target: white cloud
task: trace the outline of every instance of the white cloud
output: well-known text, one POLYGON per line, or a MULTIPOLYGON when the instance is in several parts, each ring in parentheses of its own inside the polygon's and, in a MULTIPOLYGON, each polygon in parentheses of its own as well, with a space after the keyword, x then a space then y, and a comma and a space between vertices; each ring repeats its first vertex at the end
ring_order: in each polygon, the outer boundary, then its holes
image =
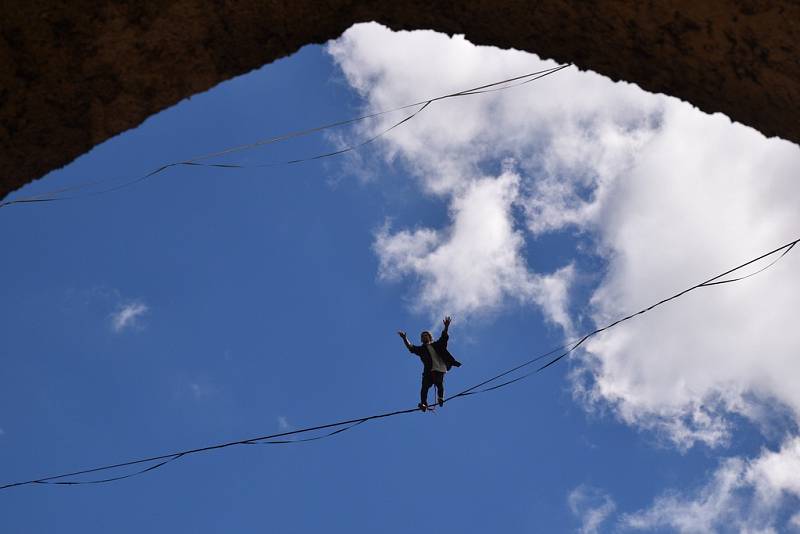
POLYGON ((614 513, 616 506, 612 498, 607 494, 601 490, 585 485, 580 485, 573 490, 569 495, 567 501, 571 511, 581 522, 581 527, 577 530, 582 534, 593 534, 597 533, 600 526, 610 515, 614 513))
POLYGON ((189 401, 201 403, 213 398, 218 397, 222 391, 220 387, 206 377, 195 374, 193 375, 180 375, 175 377, 174 388, 174 396, 183 401, 189 401))
POLYGON ((150 309, 147 305, 140 301, 134 301, 120 305, 116 311, 111 314, 110 318, 113 331, 119 333, 127 329, 137 328, 140 318, 150 309))
POLYGON ((627 529, 640 530, 651 530, 659 528, 669 528, 682 533, 737 532, 782 532, 796 520, 792 517, 786 525, 781 524, 780 514, 776 513, 782 506, 797 504, 800 492, 800 438, 795 437, 787 440, 779 451, 764 450, 756 459, 750 461, 740 458, 730 458, 722 462, 706 484, 694 491, 687 494, 672 491, 658 497, 648 509, 621 517, 621 525, 627 529))
POLYGON ((287 417, 283 416, 279 416, 277 419, 278 426, 279 430, 284 431, 288 430, 292 427, 291 426, 288 421, 287 417))
POLYGON ((748 482, 756 488, 758 497, 761 502, 772 503, 784 493, 792 494, 800 498, 800 437, 795 437, 786 441, 779 451, 762 451, 761 456, 751 463, 747 476, 748 482))
MULTIPOLYGON (((705 116, 683 104, 673 103, 665 114, 663 131, 641 150, 628 176, 616 184, 597 218, 597 235, 609 263, 607 275, 593 296, 594 317, 599 324, 639 308, 791 239, 800 227, 800 211, 793 200, 800 191, 795 171, 800 163, 800 150, 786 142, 766 140, 754 131, 734 124, 719 116, 705 116)), ((741 283, 700 290, 589 343, 589 365, 594 376, 594 398, 615 404, 624 421, 661 428, 683 447, 699 441, 712 445, 724 443, 728 430, 725 413, 732 410, 750 418, 756 413, 756 400, 767 398, 800 414, 800 392, 790 378, 800 372, 800 362, 793 356, 800 343, 800 331, 793 327, 791 310, 800 297, 800 286, 794 273, 797 259, 791 256, 770 271, 741 283)))
MULTIPOLYGON (((525 258, 525 230, 535 224, 552 229, 565 214, 547 208, 555 203, 533 205, 534 187, 546 188, 546 183, 531 181, 532 174, 550 178, 550 190, 555 190, 556 177, 565 167, 545 158, 547 144, 558 145, 561 152, 574 154, 573 168, 586 170, 587 151, 577 149, 560 127, 567 116, 552 117, 539 99, 540 92, 532 85, 506 92, 436 103, 408 124, 377 141, 387 161, 403 163, 418 177, 423 191, 449 202, 449 227, 440 228, 393 229, 385 226, 377 235, 375 245, 384 278, 418 278, 421 310, 436 316, 444 313, 475 315, 501 307, 508 300, 539 303, 549 320, 568 329, 571 323, 566 311, 574 268, 568 262, 548 273, 533 272, 525 258)), ((508 75, 555 65, 521 52, 498 53, 495 49, 473 46, 460 37, 449 38, 432 32, 392 33, 376 24, 356 26, 328 47, 350 83, 365 95, 370 111, 419 99, 421 95, 436 95, 508 75)), ((574 81, 575 71, 540 81, 550 92, 559 93, 574 81)), ((605 165, 622 155, 622 148, 593 150, 591 157, 605 165)), ((393 116, 378 124, 368 125, 362 135, 374 134, 398 119, 393 116)), ((590 75, 586 95, 591 95, 603 78, 590 75)), ((581 106, 589 122, 596 113, 585 100, 581 106)), ((627 110, 620 119, 619 128, 630 129, 627 110)), ((568 96, 555 103, 558 109, 566 109, 568 96)), ((572 220, 584 218, 576 207, 572 220)))
MULTIPOLYGON (((382 277, 414 283, 413 294, 422 293, 421 311, 478 314, 515 302, 537 302, 550 320, 569 328, 568 304, 572 281, 586 274, 601 277, 585 313, 599 325, 638 309, 795 237, 800 221, 796 198, 800 198, 800 151, 796 145, 763 136, 720 115, 707 116, 685 103, 573 68, 517 89, 435 103, 417 118, 375 142, 381 156, 391 164, 401 164, 418 179, 421 190, 450 204, 445 227, 393 228, 387 225, 377 233, 375 243, 382 277), (541 235, 563 230, 574 232, 608 266, 602 273, 582 273, 579 264, 565 264, 551 275, 531 269, 541 235)), ((796 357, 800 331, 794 326, 800 283, 796 276, 797 253, 760 276, 689 295, 592 340, 577 360, 575 391, 590 406, 610 406, 625 423, 654 430, 683 449, 699 442, 712 446, 724 445, 732 429, 731 412, 763 425, 775 410, 787 411, 795 422, 800 418, 800 361, 796 357)), ((350 84, 364 96, 368 110, 382 109, 517 74, 555 65, 527 53, 475 46, 462 39, 429 32, 392 32, 373 23, 353 27, 328 47, 350 84)), ((398 119, 389 116, 381 123, 365 126, 362 135, 376 132, 398 119)))
POLYGON ((542 276, 531 273, 524 263, 521 251, 524 241, 520 231, 515 229, 511 209, 519 193, 519 176, 509 170, 497 177, 478 179, 469 184, 464 192, 453 199, 451 206, 452 225, 445 233, 427 229, 391 233, 387 225, 376 236, 375 249, 380 259, 380 275, 388 280, 411 274, 420 280, 421 289, 413 301, 424 310, 432 310, 434 316, 449 314, 468 315, 491 310, 507 299, 538 302, 553 322, 569 329, 569 318, 565 310, 568 298, 567 288, 574 270, 570 264, 550 275, 542 276))
POLYGON ((660 527, 668 527, 682 533, 708 533, 717 531, 722 524, 732 525, 743 521, 741 514, 742 498, 737 494, 743 485, 743 473, 745 465, 741 459, 729 459, 715 472, 707 485, 701 488, 692 496, 688 498, 674 492, 665 494, 657 499, 650 509, 622 517, 622 524, 628 528, 640 530, 650 530, 660 527))

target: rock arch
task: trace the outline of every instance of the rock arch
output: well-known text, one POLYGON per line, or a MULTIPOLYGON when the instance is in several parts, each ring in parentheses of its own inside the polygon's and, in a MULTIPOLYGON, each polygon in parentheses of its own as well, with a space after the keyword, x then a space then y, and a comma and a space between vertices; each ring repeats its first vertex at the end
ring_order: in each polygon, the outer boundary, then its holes
POLYGON ((55 3, 44 0, 5 2, 0 29, 0 196, 69 162, 105 139, 138 125, 148 116, 221 82, 292 53, 304 45, 333 39, 354 23, 375 20, 394 29, 426 29, 463 34, 474 43, 521 49, 637 84, 648 91, 666 93, 688 101, 707 112, 721 112, 768 135, 800 142, 800 3, 759 0, 720 0, 707 3, 695 0, 565 2, 561 0, 397 0, 390 2, 371 0, 226 0, 175 0, 151 3, 104 0, 55 3))

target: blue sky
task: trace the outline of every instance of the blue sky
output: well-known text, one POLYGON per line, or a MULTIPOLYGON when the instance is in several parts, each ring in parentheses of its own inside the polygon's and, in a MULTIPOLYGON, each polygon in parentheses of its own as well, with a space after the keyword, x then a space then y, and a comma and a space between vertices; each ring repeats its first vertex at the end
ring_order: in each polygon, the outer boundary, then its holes
MULTIPOLYGON (((699 112, 688 105, 574 69, 559 80, 436 107, 358 155, 270 169, 175 168, 119 193, 0 210, 6 291, 0 305, 3 373, 0 377, 0 482, 8 482, 416 405, 421 364, 406 352, 395 332, 439 328, 442 314, 453 314, 451 351, 465 364, 447 375, 447 391, 454 392, 562 343, 564 337, 658 299, 794 237, 797 147, 699 112), (763 170, 767 184, 752 179, 754 167, 763 170)), ((791 257, 752 286, 688 298, 541 375, 498 392, 460 400, 433 414, 413 414, 375 422, 326 440, 298 445, 243 447, 185 458, 156 471, 114 484, 76 487, 30 486, 3 492, 0 519, 3 532, 261 532, 441 531, 588 532, 725 530, 726 526, 790 529, 795 525, 800 481, 785 474, 795 460, 798 399, 780 376, 796 377, 788 363, 799 339, 781 338, 758 381, 752 378, 753 344, 780 327, 785 316, 798 292, 791 257), (728 314, 740 304, 760 313, 751 335, 728 314), (689 508, 696 512, 689 527, 679 522, 689 508), (745 348, 736 355, 720 339, 745 348), (734 358, 729 371, 709 372, 734 358), (725 474, 740 482, 725 487, 725 474)), ((374 25, 356 28, 328 47, 313 46, 168 109, 20 192, 33 193, 94 178, 134 177, 168 162, 534 70, 542 64, 536 56, 481 47, 429 32, 395 34, 374 25)), ((248 165, 318 153, 381 129, 380 120, 340 133, 271 146, 228 159, 248 165)))

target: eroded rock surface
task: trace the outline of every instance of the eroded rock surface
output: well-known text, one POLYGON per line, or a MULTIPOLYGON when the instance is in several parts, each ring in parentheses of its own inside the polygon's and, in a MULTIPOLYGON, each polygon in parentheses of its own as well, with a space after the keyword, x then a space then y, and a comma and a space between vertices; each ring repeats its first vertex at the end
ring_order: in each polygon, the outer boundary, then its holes
POLYGON ((648 91, 666 93, 688 101, 707 112, 719 111, 768 135, 800 142, 800 2, 727 0, 582 2, 502 0, 422 1, 272 0, 177 0, 152 3, 103 0, 56 3, 39 0, 4 0, 0 9, 0 196, 67 163, 109 137, 139 125, 146 117, 234 76, 240 75, 298 50, 302 45, 334 39, 355 22, 377 21, 395 29, 426 29, 463 34, 474 43, 521 49, 640 85, 648 91))

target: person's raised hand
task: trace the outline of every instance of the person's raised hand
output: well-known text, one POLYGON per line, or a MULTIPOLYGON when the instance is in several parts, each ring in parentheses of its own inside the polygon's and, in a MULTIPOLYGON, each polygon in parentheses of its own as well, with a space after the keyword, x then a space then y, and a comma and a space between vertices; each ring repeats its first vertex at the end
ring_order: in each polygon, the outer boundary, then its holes
POLYGON ((445 327, 449 327, 449 325, 451 322, 451 318, 450 316, 446 316, 443 321, 445 327))
POLYGON ((400 337, 405 340, 407 336, 405 331, 399 331, 397 332, 400 337))

